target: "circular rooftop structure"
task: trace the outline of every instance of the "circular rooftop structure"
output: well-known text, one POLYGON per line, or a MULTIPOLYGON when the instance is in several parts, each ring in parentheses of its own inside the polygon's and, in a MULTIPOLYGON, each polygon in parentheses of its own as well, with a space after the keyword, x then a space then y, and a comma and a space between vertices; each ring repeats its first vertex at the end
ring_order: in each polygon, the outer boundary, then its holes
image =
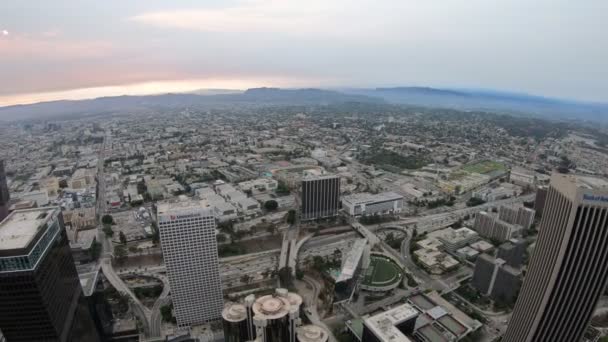
POLYGON ((223 319, 229 322, 241 322, 247 318, 247 310, 245 306, 240 304, 234 303, 228 303, 225 307, 222 313, 223 319))
POLYGON ((361 289, 369 291, 388 291, 398 287, 403 278, 403 271, 396 261, 386 255, 380 254, 372 254, 370 257, 370 262, 369 266, 365 272, 363 280, 361 284, 361 289))
POLYGON ((328 332, 324 329, 318 326, 314 325, 305 325, 296 329, 296 334, 298 342, 324 342, 328 341, 329 336, 328 332))
POLYGON ((290 291, 287 295, 287 299, 289 302, 291 307, 296 309, 300 307, 302 305, 303 301, 303 300, 301 296, 295 293, 291 292, 290 291))
POLYGON ((285 316, 289 313, 290 309, 290 303, 288 299, 280 296, 267 295, 262 297, 258 298, 253 305, 252 309, 257 319, 277 319, 285 316))

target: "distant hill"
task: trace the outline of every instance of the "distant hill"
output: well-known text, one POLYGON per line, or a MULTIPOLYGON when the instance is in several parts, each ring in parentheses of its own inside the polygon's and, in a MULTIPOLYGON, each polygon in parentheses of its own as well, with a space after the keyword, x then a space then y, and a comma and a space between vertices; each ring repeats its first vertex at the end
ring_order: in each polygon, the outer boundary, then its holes
POLYGON ((0 121, 8 121, 26 119, 44 119, 90 115, 137 112, 150 110, 193 109, 207 109, 240 105, 262 106, 283 105, 330 105, 346 103, 397 104, 437 108, 447 108, 461 110, 477 110, 561 120, 578 120, 608 123, 608 104, 588 103, 555 99, 523 94, 483 90, 444 89, 425 87, 397 87, 393 88, 326 90, 310 88, 306 89, 254 88, 245 91, 216 89, 195 91, 190 93, 140 96, 118 96, 76 101, 57 101, 4 107, 0 107, 0 121))
POLYGON ((180 94, 170 94, 139 96, 119 96, 73 101, 60 101, 44 102, 35 104, 0 107, 0 120, 7 121, 27 119, 45 119, 83 115, 89 115, 136 112, 146 110, 159 110, 189 108, 198 108, 202 109, 239 104, 244 105, 314 105, 335 104, 351 102, 383 103, 384 100, 363 95, 353 94, 346 94, 334 91, 317 89, 289 89, 267 88, 253 88, 244 92, 230 91, 226 93, 220 90, 220 94, 204 95, 194 93, 180 94))
POLYGON ((380 97, 391 103, 414 105, 419 106, 447 108, 465 110, 480 110, 516 114, 525 114, 550 119, 559 119, 566 120, 575 119, 589 121, 608 122, 608 104, 592 103, 563 100, 523 94, 486 90, 471 90, 445 89, 425 87, 397 87, 393 88, 359 89, 346 89, 345 92, 354 94, 380 97))

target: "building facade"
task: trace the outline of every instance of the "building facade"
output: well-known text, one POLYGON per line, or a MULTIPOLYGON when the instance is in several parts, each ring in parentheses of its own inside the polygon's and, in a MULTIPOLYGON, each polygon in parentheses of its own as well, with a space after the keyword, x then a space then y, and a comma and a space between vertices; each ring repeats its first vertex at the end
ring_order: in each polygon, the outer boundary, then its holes
POLYGON ((305 221, 333 217, 337 216, 340 205, 340 177, 332 175, 326 175, 324 176, 310 176, 303 179, 301 186, 301 220, 305 221))
POLYGON ((7 182, 5 168, 3 160, 0 160, 0 222, 6 217, 7 217, 9 212, 9 208, 10 196, 7 182))
POLYGON ((606 226, 608 218, 608 181, 596 178, 559 174, 553 174, 551 179, 537 242, 524 283, 503 341, 508 342, 549 341, 580 341, 593 313, 596 304, 605 287, 608 274, 608 233, 606 226))
POLYGON ((19 210, 12 213, 0 224, 0 327, 7 341, 13 342, 26 341, 97 341, 99 337, 92 320, 87 310, 82 310, 83 297, 80 282, 70 250, 60 208, 56 207, 49 207, 25 210, 19 210))
POLYGON ((223 297, 219 272, 218 251, 215 231, 216 225, 214 214, 211 208, 206 206, 204 201, 181 200, 160 203, 157 208, 157 215, 159 231, 163 255, 167 270, 178 327, 186 327, 218 320, 222 317, 223 303, 223 297))
POLYGON ((380 215, 400 213, 403 209, 404 203, 404 197, 393 192, 384 192, 386 193, 375 194, 363 193, 342 197, 342 206, 345 212, 351 216, 370 215, 380 215))

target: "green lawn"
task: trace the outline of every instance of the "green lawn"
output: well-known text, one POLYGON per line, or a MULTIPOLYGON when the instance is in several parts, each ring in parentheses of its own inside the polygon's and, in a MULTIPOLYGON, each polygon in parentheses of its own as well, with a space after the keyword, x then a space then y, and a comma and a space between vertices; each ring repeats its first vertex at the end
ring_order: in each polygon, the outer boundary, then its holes
POLYGON ((370 265, 366 273, 363 283, 370 285, 385 285, 392 280, 398 281, 400 279, 401 271, 398 266, 391 261, 385 258, 377 256, 372 256, 371 259, 370 265))

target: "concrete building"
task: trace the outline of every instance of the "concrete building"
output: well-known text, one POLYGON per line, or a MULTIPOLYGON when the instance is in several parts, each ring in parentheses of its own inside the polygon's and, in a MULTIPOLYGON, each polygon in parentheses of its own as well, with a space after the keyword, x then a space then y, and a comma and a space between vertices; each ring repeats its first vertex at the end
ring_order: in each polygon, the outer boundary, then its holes
POLYGON ((303 221, 334 217, 337 216, 340 204, 340 177, 332 175, 325 175, 323 176, 310 176, 303 178, 301 186, 301 218, 303 221))
POLYGON ((491 214, 486 212, 479 212, 476 216, 473 228, 483 237, 501 242, 508 240, 515 236, 522 228, 521 226, 508 223, 499 219, 491 214))
POLYGON ((512 239, 499 246, 497 254, 497 258, 503 259, 509 265, 515 268, 519 268, 523 265, 525 254, 526 248, 526 244, 525 240, 521 239, 512 239))
POLYGON ((519 290, 521 281, 521 272, 511 266, 507 265, 505 261, 499 258, 495 258, 487 254, 481 254, 477 259, 471 285, 484 295, 490 297, 494 300, 500 301, 504 303, 512 303, 515 299, 519 290))
POLYGON ((444 229, 445 233, 437 238, 442 244, 447 251, 454 252, 459 249, 464 247, 478 240, 479 238, 479 234, 473 230, 467 227, 463 227, 458 229, 448 228, 444 229))
POLYGON ((305 325, 296 329, 296 334, 297 342, 327 342, 329 338, 329 333, 323 328, 319 326, 315 325, 305 325))
POLYGON ((299 295, 289 292, 285 289, 277 289, 275 294, 263 296, 255 300, 252 307, 254 315, 253 319, 256 330, 256 341, 263 342, 296 342, 296 331, 297 327, 300 323, 299 315, 301 306, 303 301, 299 295))
POLYGON ((409 304, 403 304, 394 308, 366 318, 363 321, 363 329, 362 342, 408 342, 412 341, 405 334, 413 334, 419 312, 409 304))
POLYGON ((362 193, 342 197, 342 206, 345 212, 351 216, 370 215, 378 215, 399 213, 403 210, 404 202, 404 197, 393 192, 387 192, 378 194, 362 193))
POLYGON ((515 184, 523 186, 533 187, 536 183, 536 179, 534 171, 520 167, 513 167, 510 172, 510 181, 515 184))
POLYGON ((248 326, 248 317, 247 308, 245 305, 234 303, 227 303, 222 313, 223 322, 224 338, 224 342, 245 342, 254 339, 254 336, 250 336, 248 326))
POLYGON ((580 341, 594 311, 597 302, 605 288, 608 275, 608 231, 605 226, 608 215, 608 181, 596 178, 562 174, 553 174, 548 192, 535 249, 518 299, 503 342, 553 341, 580 341))
POLYGON ((81 285, 69 247, 60 208, 56 207, 14 211, 0 223, 0 327, 7 341, 98 341, 99 337, 92 319, 83 298, 81 285))
POLYGON ((10 196, 7 181, 4 160, 0 160, 0 222, 9 214, 10 196))
POLYGON ((521 206, 517 207, 509 206, 501 206, 499 209, 499 214, 498 218, 503 221, 515 225, 519 225, 526 230, 530 228, 534 222, 535 214, 535 210, 521 206))
POLYGON ((192 201, 181 197, 179 200, 159 203, 157 209, 157 218, 162 249, 167 270, 178 327, 186 327, 220 319, 223 308, 223 299, 219 272, 218 251, 215 231, 216 227, 215 215, 205 201, 192 201))
POLYGON ((548 187, 546 186, 539 186, 536 192, 536 196, 534 204, 534 209, 536 212, 536 216, 538 217, 542 217, 543 211, 545 206, 547 194, 548 192, 548 187))

